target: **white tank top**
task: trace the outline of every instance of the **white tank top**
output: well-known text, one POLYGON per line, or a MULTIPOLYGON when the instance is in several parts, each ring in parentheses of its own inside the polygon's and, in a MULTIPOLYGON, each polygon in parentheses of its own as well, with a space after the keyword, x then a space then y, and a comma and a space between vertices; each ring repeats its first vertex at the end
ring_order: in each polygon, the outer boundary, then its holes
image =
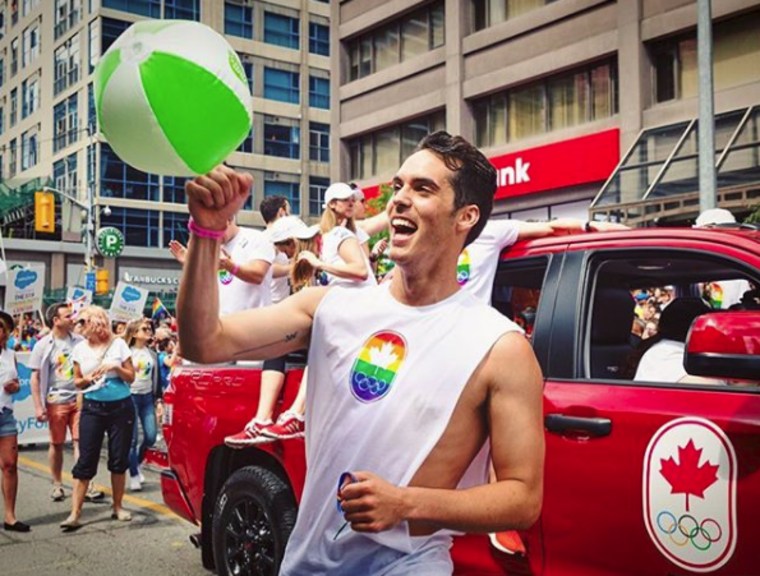
MULTIPOLYGON (((337 482, 344 471, 370 470, 395 485, 406 486, 442 436, 464 387, 481 361, 501 335, 521 328, 463 290, 437 304, 414 308, 395 301, 386 284, 357 290, 338 287, 331 289, 320 303, 314 319, 308 365, 306 457, 307 475, 296 525, 285 554, 281 575, 324 574, 368 575, 381 573, 381 558, 409 554, 436 539, 446 554, 451 537, 442 531, 427 537, 410 537, 406 521, 390 531, 370 535, 356 533, 346 528, 337 539, 333 538, 345 521, 336 508, 337 482)), ((465 476, 479 485, 486 481, 487 450, 483 450, 465 476)))

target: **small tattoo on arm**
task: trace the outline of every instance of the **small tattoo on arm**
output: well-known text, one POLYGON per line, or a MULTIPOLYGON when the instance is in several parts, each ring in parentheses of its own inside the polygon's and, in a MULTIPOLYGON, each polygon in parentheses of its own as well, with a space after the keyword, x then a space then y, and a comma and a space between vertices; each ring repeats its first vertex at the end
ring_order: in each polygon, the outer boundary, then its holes
POLYGON ((247 349, 241 350, 234 354, 235 357, 239 356, 257 352, 278 344, 282 342, 288 343, 296 339, 298 335, 297 331, 291 333, 285 334, 284 339, 285 340, 268 343, 258 346, 247 349))

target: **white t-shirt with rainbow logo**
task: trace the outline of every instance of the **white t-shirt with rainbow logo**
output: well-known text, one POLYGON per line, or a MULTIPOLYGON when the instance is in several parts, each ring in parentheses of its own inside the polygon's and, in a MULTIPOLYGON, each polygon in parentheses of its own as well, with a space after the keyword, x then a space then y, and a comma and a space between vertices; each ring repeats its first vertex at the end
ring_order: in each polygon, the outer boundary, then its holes
POLYGON ((471 293, 482 302, 490 304, 495 276, 498 266, 500 252, 517 241, 519 231, 518 222, 513 220, 489 220, 478 238, 465 248, 460 255, 457 264, 457 281, 461 287, 471 293))

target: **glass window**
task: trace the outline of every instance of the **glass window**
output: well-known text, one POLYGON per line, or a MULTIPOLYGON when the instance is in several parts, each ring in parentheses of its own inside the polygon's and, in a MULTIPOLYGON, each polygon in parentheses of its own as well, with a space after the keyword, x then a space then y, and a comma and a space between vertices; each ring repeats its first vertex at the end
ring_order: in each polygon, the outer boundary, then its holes
POLYGON ((300 128, 297 126, 290 126, 265 122, 264 127, 264 155, 295 159, 300 158, 300 128))
POLYGON ((577 125, 589 120, 590 107, 589 96, 589 88, 586 72, 581 72, 549 80, 547 90, 549 113, 549 129, 554 130, 577 125))
POLYGON ((9 178, 14 177, 17 171, 17 141, 15 138, 10 141, 9 146, 9 163, 8 172, 9 178))
POLYGON ((80 61, 79 44, 79 34, 76 34, 55 50, 54 57, 55 68, 54 69, 54 95, 58 94, 69 86, 75 83, 79 80, 80 61))
POLYGON ((237 151, 241 152, 252 153, 253 151, 253 129, 251 129, 246 137, 240 145, 238 146, 237 151))
POLYGON ((330 105, 330 84, 329 79, 309 76, 309 105, 316 108, 329 109, 330 105))
MULTIPOLYGON (((760 67, 754 64, 760 59, 760 36, 756 34, 760 23, 760 12, 754 12, 740 17, 715 23, 713 27, 713 68, 714 86, 716 91, 740 85, 745 85, 760 81, 760 67)), ((653 97, 655 102, 663 102, 676 99, 697 97, 698 91, 698 82, 696 32, 693 31, 683 36, 652 43, 649 48, 653 80, 653 97)))
POLYGON ((166 19, 180 19, 200 21, 200 0, 165 0, 164 17, 166 19))
POLYGON ((57 39, 74 26, 82 19, 82 9, 81 0, 55 0, 54 38, 57 39))
POLYGON ((88 135, 95 135, 97 132, 97 117, 95 105, 94 92, 94 87, 91 82, 88 86, 88 104, 87 127, 88 135))
POLYGON ((299 87, 299 73, 265 67, 264 72, 264 98, 285 102, 298 104, 300 92, 299 87))
POLYGON ((325 56, 329 56, 330 51, 329 34, 329 28, 328 26, 310 22, 309 25, 309 52, 312 53, 325 56))
POLYGON ((55 187, 60 190, 68 192, 71 196, 77 196, 77 155, 74 153, 54 163, 53 168, 53 178, 55 187))
POLYGON ((165 246, 171 240, 176 240, 187 245, 188 237, 187 225, 190 216, 186 213, 166 212, 163 212, 163 242, 165 246))
POLYGON ((511 18, 514 18, 538 8, 542 7, 558 0, 472 0, 473 20, 475 30, 481 30, 499 23, 511 18))
POLYGON ((245 74, 248 81, 249 90, 253 95, 254 87, 254 65, 250 57, 246 55, 239 55, 243 68, 245 74))
POLYGON ((479 146, 488 147, 546 132, 573 126, 601 118, 606 118, 617 113, 617 66, 615 61, 608 61, 483 98, 472 103, 476 129, 476 141, 479 146))
POLYGON ((253 12, 251 6, 243 6, 225 2, 224 8, 225 12, 224 30, 226 34, 249 39, 253 39, 253 12))
POLYGON ((100 41, 100 19, 96 19, 88 24, 89 33, 88 46, 88 73, 92 74, 99 59, 100 55, 99 43, 100 41))
POLYGON ((130 26, 129 22, 103 17, 102 22, 101 49, 101 53, 105 53, 114 41, 130 26))
POLYGON ((34 62, 39 55, 40 46, 39 25, 35 23, 25 29, 22 34, 22 67, 25 67, 34 62))
POLYGON ((36 127, 23 133, 21 137, 21 171, 31 168, 37 164, 38 154, 38 127, 36 127))
POLYGON ((415 14, 406 19, 402 23, 402 54, 401 59, 404 60, 425 53, 429 48, 429 29, 428 14, 426 10, 415 14))
POLYGON ((112 206, 110 215, 100 214, 100 226, 112 226, 117 228, 124 234, 126 246, 154 247, 160 247, 159 240, 159 212, 151 210, 130 209, 112 206))
POLYGON ((300 214, 300 197, 299 192, 300 186, 298 182, 288 182, 280 180, 273 180, 265 177, 264 186, 264 193, 265 197, 278 195, 287 198, 293 214, 300 214))
POLYGON ((163 182, 163 201, 172 203, 183 204, 187 201, 184 188, 185 184, 188 179, 184 177, 174 177, 166 176, 162 178, 163 182))
POLYGON ((148 174, 135 169, 121 161, 108 144, 101 143, 101 185, 100 196, 105 197, 125 198, 137 200, 146 200, 157 201, 159 196, 159 176, 154 174, 148 174))
POLYGON ((264 42, 295 49, 299 49, 299 23, 298 19, 283 15, 265 12, 264 19, 264 42))
POLYGON ((39 80, 36 76, 22 82, 22 118, 25 118, 37 110, 40 102, 39 87, 39 80))
POLYGON ((18 107, 18 88, 11 89, 10 98, 10 107, 11 105, 10 114, 10 123, 9 121, 11 127, 15 126, 17 121, 18 107))
POLYGON ((351 81, 363 77, 443 45, 445 38, 444 20, 445 16, 444 1, 439 0, 415 12, 350 41, 347 46, 349 58, 349 73, 351 81))
POLYGON ((152 18, 161 18, 161 0, 101 0, 102 7, 115 9, 152 18))
POLYGON ((0 87, 2 87, 4 83, 5 78, 4 71, 4 59, 0 57, 0 87))
POLYGON ((309 215, 314 216, 318 216, 322 214, 325 191, 330 184, 329 178, 313 177, 309 177, 309 215))
POLYGON ((421 138, 430 133, 445 128, 445 113, 442 111, 406 122, 355 138, 348 142, 348 146, 350 155, 351 179, 364 179, 379 175, 393 175, 404 159, 414 149, 421 138))
POLYGON ((329 162, 330 156, 329 150, 330 128, 328 124, 313 122, 309 122, 309 148, 310 160, 321 162, 329 162))
POLYGON ((18 70, 18 52, 19 38, 17 37, 11 41, 11 77, 15 76, 18 70))
POLYGON ((374 64, 376 70, 381 70, 399 62, 399 28, 398 23, 394 23, 384 28, 374 34, 374 64))
POLYGON ((5 128, 5 120, 4 107, 0 105, 0 135, 4 134, 5 128))

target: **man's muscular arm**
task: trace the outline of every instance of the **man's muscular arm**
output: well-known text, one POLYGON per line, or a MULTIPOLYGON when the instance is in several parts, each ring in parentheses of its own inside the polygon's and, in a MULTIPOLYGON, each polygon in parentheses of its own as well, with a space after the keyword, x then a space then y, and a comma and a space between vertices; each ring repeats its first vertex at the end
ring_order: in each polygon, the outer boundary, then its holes
MULTIPOLYGON (((313 315, 319 302, 324 294, 324 290, 307 290, 272 307, 254 309, 219 317, 217 273, 219 258, 220 240, 193 235, 189 243, 177 301, 178 328, 183 357, 195 362, 210 363, 236 360, 272 358, 308 346, 313 315)), ((237 173, 222 165, 205 176, 200 176, 186 184, 189 211, 198 226, 211 230, 221 231, 244 203, 249 194, 252 181, 250 175, 237 173)))
POLYGON ((345 516, 355 531, 376 532, 389 529, 403 521, 468 532, 489 532, 530 527, 537 519, 541 510, 543 487, 544 440, 542 408, 542 376, 531 347, 523 336, 516 332, 501 337, 475 375, 479 378, 485 378, 488 389, 488 412, 493 461, 497 478, 496 482, 464 490, 415 487, 397 487, 369 472, 354 472, 357 481, 344 487, 341 494, 345 516))

